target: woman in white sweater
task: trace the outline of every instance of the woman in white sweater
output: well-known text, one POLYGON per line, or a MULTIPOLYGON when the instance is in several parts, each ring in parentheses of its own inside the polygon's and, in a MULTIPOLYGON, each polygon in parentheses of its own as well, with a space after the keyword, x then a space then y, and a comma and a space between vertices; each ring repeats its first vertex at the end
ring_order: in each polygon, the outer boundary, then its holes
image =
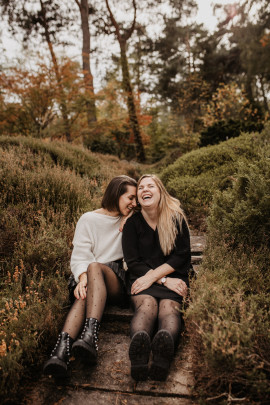
POLYGON ((124 290, 125 272, 122 266, 122 236, 121 229, 123 221, 132 211, 136 204, 136 181, 128 176, 119 176, 112 179, 107 187, 102 200, 102 208, 83 214, 77 224, 73 241, 73 250, 71 258, 71 270, 77 283, 74 293, 76 299, 68 314, 61 333, 59 335, 56 345, 51 354, 50 358, 45 364, 43 370, 45 374, 61 377, 66 375, 71 349, 74 355, 89 363, 95 364, 97 359, 97 346, 98 332, 107 298, 114 302, 121 301, 124 296, 124 290), (82 334, 77 338, 83 326, 82 334))

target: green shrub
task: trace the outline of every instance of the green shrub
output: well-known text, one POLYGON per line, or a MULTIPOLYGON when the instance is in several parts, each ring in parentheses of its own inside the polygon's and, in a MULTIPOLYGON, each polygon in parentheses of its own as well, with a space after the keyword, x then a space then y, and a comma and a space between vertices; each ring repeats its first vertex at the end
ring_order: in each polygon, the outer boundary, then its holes
POLYGON ((270 301, 269 291, 270 281, 270 275, 267 270, 268 266, 269 249, 263 248, 248 251, 242 248, 230 249, 227 244, 210 239, 197 279, 192 283, 190 304, 186 314, 187 325, 193 346, 193 369, 196 380, 196 392, 202 397, 231 397, 245 398, 247 404, 249 399, 262 401, 270 397, 270 385, 269 380, 270 366, 270 317, 269 313, 270 301))
POLYGON ((103 136, 102 138, 102 136, 98 139, 96 139, 92 140, 88 145, 85 141, 85 145, 93 152, 98 152, 104 154, 120 155, 119 154, 119 150, 116 143, 113 139, 103 136))
POLYGON ((201 133, 200 146, 214 145, 227 140, 231 138, 238 137, 241 132, 249 132, 262 131, 264 125, 260 122, 258 122, 239 120, 233 120, 231 119, 227 121, 220 121, 216 122, 201 133))
POLYGON ((212 232, 216 238, 221 238, 234 246, 243 245, 247 245, 254 248, 269 244, 270 226, 270 161, 263 154, 259 160, 252 163, 240 162, 238 172, 235 176, 232 188, 224 192, 220 192, 215 195, 208 220, 209 236, 212 232))
POLYGON ((231 187, 238 164, 239 159, 246 165, 249 161, 257 159, 260 148, 269 137, 270 131, 269 125, 262 134, 244 134, 237 138, 229 140, 218 145, 206 147, 188 153, 181 157, 174 163, 161 172, 161 177, 169 192, 181 201, 183 207, 192 223, 203 228, 205 223, 205 218, 208 214, 213 197, 216 191, 223 190, 231 187))
POLYGON ((264 147, 258 149, 256 159, 249 163, 238 161, 238 169, 233 178, 233 186, 229 189, 215 194, 208 219, 208 233, 207 246, 197 279, 192 284, 190 305, 186 313, 187 322, 194 350, 194 370, 196 378, 196 390, 201 397, 217 398, 237 401, 235 397, 240 398, 247 403, 254 401, 266 404, 270 397, 270 294, 270 278, 269 267, 270 247, 269 243, 270 181, 269 146, 264 141, 264 147))

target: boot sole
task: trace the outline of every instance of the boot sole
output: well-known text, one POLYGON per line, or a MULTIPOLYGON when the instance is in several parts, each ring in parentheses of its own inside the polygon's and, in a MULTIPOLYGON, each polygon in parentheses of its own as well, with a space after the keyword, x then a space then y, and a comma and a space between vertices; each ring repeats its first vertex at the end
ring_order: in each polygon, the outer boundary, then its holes
POLYGON ((95 349, 91 348, 88 344, 81 340, 82 341, 79 340, 74 343, 72 347, 72 353, 76 359, 80 359, 84 364, 88 364, 95 365, 97 362, 97 354, 95 349))
POLYGON ((67 364, 64 362, 58 359, 54 359, 56 360, 48 360, 45 364, 43 369, 43 373, 46 375, 51 375, 56 378, 65 378, 67 375, 67 364))
POLYGON ((173 339, 171 335, 168 331, 164 330, 160 330, 155 336, 152 343, 153 362, 152 363, 149 374, 152 380, 162 381, 166 380, 174 353, 174 343, 173 339))
POLYGON ((146 332, 142 331, 135 333, 131 341, 129 349, 129 356, 131 363, 131 375, 134 380, 139 381, 143 381, 147 379, 148 375, 148 364, 151 347, 150 337, 146 332))

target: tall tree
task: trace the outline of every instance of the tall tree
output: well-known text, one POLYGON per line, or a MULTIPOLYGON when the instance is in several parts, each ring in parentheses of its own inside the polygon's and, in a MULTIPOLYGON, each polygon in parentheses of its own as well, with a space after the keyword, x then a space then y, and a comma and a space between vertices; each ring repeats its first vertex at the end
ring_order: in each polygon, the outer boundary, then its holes
POLYGON ((236 4, 223 5, 216 5, 215 9, 221 9, 218 28, 212 36, 216 38, 217 43, 221 41, 225 42, 223 38, 227 39, 226 44, 222 47, 216 47, 216 53, 221 55, 221 48, 223 51, 223 57, 230 65, 230 67, 234 66, 237 69, 227 69, 229 80, 237 80, 240 84, 244 84, 247 96, 252 104, 257 107, 260 102, 265 112, 269 113, 269 107, 267 97, 270 87, 270 70, 269 66, 270 48, 270 38, 269 34, 270 22, 270 5, 269 0, 243 0, 236 4), (234 72, 234 77, 231 76, 234 72))
POLYGON ((93 81, 93 77, 91 72, 90 61, 90 38, 89 15, 89 7, 88 0, 74 0, 78 6, 80 11, 83 42, 82 49, 82 63, 87 101, 86 108, 87 106, 87 117, 89 126, 94 122, 96 122, 96 108, 95 103, 93 81))
POLYGON ((71 141, 71 136, 67 105, 65 98, 60 69, 54 48, 54 42, 57 32, 61 30, 68 18, 68 12, 66 15, 57 0, 52 0, 48 1, 44 0, 35 1, 31 0, 27 0, 23 2, 18 2, 15 0, 2 0, 1 4, 3 12, 7 14, 10 26, 11 29, 16 32, 19 26, 24 32, 24 40, 29 41, 34 34, 40 35, 46 42, 48 46, 57 82, 59 94, 59 103, 64 125, 64 130, 67 141, 71 141))
POLYGON ((127 29, 123 29, 122 32, 119 23, 117 22, 109 4, 109 0, 105 0, 107 9, 109 13, 110 20, 115 30, 115 35, 118 41, 120 48, 120 58, 122 73, 122 82, 123 88, 127 96, 127 104, 129 115, 130 125, 133 133, 136 146, 136 150, 137 158, 141 161, 145 161, 145 155, 140 128, 137 115, 135 102, 133 90, 130 77, 128 61, 127 54, 127 43, 130 38, 135 30, 136 20, 136 0, 132 0, 133 10, 134 14, 133 19, 131 26, 127 29))

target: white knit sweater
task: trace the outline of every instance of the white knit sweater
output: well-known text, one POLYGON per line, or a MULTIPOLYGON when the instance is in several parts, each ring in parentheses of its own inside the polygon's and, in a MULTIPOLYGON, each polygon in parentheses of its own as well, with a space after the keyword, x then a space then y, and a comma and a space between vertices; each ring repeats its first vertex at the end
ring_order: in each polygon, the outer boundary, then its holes
POLYGON ((114 217, 101 214, 94 212, 88 212, 82 215, 76 226, 73 242, 73 249, 71 257, 71 270, 74 276, 76 282, 78 282, 81 274, 87 271, 88 265, 94 262, 105 263, 123 258, 122 245, 122 232, 119 231, 121 217, 114 217))

